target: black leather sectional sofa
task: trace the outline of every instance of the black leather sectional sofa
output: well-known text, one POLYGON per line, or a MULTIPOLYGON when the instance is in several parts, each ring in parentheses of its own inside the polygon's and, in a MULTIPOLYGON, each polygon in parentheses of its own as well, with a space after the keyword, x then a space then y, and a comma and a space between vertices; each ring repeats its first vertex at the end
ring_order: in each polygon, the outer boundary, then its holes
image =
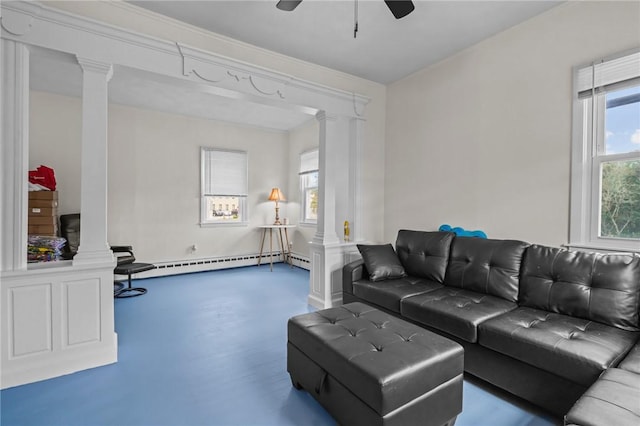
POLYGON ((632 255, 611 255, 574 251, 529 244, 521 241, 458 237, 452 233, 400 230, 396 243, 398 265, 387 267, 388 257, 377 257, 375 252, 362 252, 371 269, 381 269, 372 277, 363 260, 352 262, 343 268, 343 303, 360 301, 406 319, 460 343, 465 349, 465 371, 563 417, 582 395, 596 382, 603 372, 625 363, 634 365, 626 370, 640 370, 640 356, 640 257, 632 255))

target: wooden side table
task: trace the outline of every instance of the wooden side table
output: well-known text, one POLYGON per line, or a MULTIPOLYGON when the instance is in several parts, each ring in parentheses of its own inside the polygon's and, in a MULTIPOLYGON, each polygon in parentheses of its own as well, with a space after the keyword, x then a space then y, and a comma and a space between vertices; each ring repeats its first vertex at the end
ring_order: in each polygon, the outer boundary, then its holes
POLYGON ((288 263, 292 268, 292 262, 289 243, 288 230, 297 226, 295 225, 263 225, 258 227, 263 229, 259 256, 258 261, 258 267, 261 263, 261 260, 263 255, 265 239, 268 231, 269 235, 270 268, 272 272, 273 262, 273 233, 274 229, 278 232, 277 239, 280 247, 280 251, 283 261, 288 263))

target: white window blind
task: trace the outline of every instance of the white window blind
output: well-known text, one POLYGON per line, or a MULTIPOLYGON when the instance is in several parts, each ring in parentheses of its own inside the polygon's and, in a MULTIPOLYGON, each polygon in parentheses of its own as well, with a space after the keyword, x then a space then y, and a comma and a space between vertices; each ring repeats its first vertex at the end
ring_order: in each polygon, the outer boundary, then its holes
POLYGON ((305 152, 300 155, 300 175, 309 174, 309 173, 318 172, 319 166, 319 152, 317 149, 315 150, 305 152))
POLYGON ((580 99, 592 96, 593 92, 597 93, 620 89, 626 86, 636 85, 640 83, 640 52, 636 52, 624 56, 609 60, 604 60, 578 70, 577 81, 577 91, 580 99))
POLYGON ((248 196, 248 176, 247 153, 243 151, 233 151, 204 148, 202 150, 204 175, 203 180, 203 195, 234 196, 248 196))

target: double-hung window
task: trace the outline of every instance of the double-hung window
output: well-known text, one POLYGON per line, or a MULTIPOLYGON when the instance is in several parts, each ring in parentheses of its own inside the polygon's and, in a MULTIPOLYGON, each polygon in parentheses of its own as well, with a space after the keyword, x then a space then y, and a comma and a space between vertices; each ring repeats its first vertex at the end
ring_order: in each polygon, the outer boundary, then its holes
POLYGON ((247 224, 246 200, 248 193, 248 161, 246 152, 216 149, 203 147, 201 151, 201 225, 226 224, 247 224))
POLYGON ((313 224, 317 224, 318 200, 318 171, 319 157, 318 150, 303 152, 300 156, 300 172, 301 204, 301 223, 313 224))
POLYGON ((605 249, 640 251, 640 52, 633 52, 576 69, 575 79, 573 140, 572 153, 571 245, 605 249))

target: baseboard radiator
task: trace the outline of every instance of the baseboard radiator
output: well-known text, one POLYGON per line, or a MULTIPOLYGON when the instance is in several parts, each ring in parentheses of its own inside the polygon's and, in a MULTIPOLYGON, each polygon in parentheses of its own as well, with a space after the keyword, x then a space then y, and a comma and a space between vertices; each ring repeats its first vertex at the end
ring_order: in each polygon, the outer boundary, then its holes
MULTIPOLYGON (((250 266, 256 266, 258 262, 259 254, 249 254, 247 255, 239 255, 209 258, 190 259, 161 262, 155 262, 156 269, 138 274, 131 278, 147 278, 199 272, 250 266)), ((308 270, 310 269, 310 261, 308 257, 300 255, 296 253, 292 253, 291 257, 293 266, 308 270)), ((261 261, 261 267, 269 267, 270 257, 263 255, 261 261)), ((274 252, 273 257, 274 264, 283 262, 279 252, 274 252)), ((115 277, 119 279, 120 275, 115 277)))

